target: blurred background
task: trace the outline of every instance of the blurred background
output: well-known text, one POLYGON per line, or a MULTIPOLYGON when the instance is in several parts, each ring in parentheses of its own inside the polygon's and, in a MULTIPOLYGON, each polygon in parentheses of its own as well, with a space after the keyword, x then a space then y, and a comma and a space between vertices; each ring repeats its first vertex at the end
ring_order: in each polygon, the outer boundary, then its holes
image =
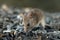
POLYGON ((19 8, 24 7, 30 7, 39 8, 47 12, 60 12, 60 0, 0 0, 0 5, 4 3, 10 6, 19 7, 19 8))

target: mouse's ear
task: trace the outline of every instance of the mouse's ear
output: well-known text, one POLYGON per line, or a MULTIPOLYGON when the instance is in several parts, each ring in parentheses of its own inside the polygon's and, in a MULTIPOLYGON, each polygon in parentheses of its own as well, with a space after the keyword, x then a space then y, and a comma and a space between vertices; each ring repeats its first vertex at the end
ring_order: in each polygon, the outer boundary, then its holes
POLYGON ((33 16, 33 12, 29 12, 27 15, 27 17, 32 18, 33 16))

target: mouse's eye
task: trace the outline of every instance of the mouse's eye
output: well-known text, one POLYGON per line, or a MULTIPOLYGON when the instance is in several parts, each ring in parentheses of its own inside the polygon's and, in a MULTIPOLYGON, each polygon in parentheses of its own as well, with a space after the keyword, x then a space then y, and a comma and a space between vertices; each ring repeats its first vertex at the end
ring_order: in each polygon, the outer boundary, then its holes
POLYGON ((30 23, 28 23, 27 26, 30 26, 30 23))

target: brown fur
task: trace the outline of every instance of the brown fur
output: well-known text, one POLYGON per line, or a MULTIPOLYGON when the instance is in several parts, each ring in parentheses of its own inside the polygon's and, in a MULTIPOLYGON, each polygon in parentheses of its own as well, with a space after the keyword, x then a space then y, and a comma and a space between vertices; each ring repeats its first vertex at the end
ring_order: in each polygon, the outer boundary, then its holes
POLYGON ((35 8, 31 8, 33 9, 30 9, 27 13, 26 10, 22 10, 25 12, 22 12, 23 16, 24 16, 23 21, 24 19, 24 31, 26 32, 33 28, 34 27, 39 25, 40 23, 44 28, 45 26, 45 22, 43 12, 44 11, 40 11, 42 10, 35 8), (30 24, 29 25, 29 26, 26 25, 30 24))

